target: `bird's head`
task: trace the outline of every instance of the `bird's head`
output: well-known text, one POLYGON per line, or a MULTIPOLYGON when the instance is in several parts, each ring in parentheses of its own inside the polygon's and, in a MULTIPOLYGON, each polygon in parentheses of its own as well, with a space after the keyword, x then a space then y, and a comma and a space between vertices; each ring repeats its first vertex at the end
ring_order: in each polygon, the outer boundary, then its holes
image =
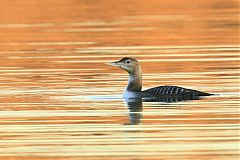
POLYGON ((133 74, 140 69, 140 65, 138 61, 136 59, 128 57, 124 57, 126 58, 122 58, 121 60, 115 62, 105 63, 108 65, 115 66, 127 71, 128 73, 133 74))

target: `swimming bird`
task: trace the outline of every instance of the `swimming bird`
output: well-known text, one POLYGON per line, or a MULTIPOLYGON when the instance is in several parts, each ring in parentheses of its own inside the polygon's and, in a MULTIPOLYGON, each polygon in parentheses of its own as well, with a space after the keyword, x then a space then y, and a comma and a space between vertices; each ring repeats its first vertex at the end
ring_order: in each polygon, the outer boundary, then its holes
POLYGON ((124 91, 123 96, 125 98, 139 98, 154 97, 175 96, 195 97, 208 96, 213 95, 213 94, 185 88, 177 86, 161 86, 155 87, 142 91, 142 73, 140 63, 135 59, 130 57, 126 57, 119 60, 119 61, 107 63, 105 64, 118 67, 128 72, 129 76, 128 84, 124 91))

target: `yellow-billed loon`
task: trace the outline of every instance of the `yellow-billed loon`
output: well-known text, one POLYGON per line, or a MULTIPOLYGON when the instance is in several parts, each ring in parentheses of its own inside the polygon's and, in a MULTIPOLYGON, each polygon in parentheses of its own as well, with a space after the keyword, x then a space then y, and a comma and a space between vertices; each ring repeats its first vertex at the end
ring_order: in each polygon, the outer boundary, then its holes
POLYGON ((115 62, 107 63, 105 63, 112 66, 116 66, 124 70, 125 70, 129 73, 129 77, 128 84, 124 92, 123 97, 126 98, 139 98, 150 97, 169 96, 195 96, 193 97, 200 96, 209 96, 214 94, 212 94, 203 92, 195 90, 185 88, 176 86, 160 86, 152 88, 142 91, 142 74, 141 67, 139 63, 136 59, 127 57, 125 57, 120 60, 115 62))

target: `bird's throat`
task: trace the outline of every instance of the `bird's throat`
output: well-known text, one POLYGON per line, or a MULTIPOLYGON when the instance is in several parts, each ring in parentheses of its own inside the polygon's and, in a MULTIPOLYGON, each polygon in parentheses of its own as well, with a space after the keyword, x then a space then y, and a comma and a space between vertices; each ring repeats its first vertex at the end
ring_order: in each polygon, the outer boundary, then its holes
POLYGON ((141 91, 142 87, 142 77, 141 68, 139 68, 133 73, 129 73, 129 76, 128 85, 126 89, 129 91, 141 91))

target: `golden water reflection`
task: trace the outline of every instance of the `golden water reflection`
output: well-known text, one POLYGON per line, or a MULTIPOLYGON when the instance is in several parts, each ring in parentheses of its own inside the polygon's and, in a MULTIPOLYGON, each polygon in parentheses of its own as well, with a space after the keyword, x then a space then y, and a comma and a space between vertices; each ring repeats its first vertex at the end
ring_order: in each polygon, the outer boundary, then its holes
POLYGON ((15 0, 11 1, 2 1, 0 7, 0 88, 0 159, 10 160, 14 159, 33 160, 31 159, 44 160, 57 159, 61 160, 94 159, 124 160, 129 159, 193 159, 230 160, 239 158, 239 16, 239 5, 237 0, 215 0, 209 1, 195 0, 190 3, 177 0, 157 1, 136 0, 128 1, 109 0, 93 1, 58 1, 15 0), (176 85, 217 94, 211 97, 195 100, 172 102, 168 99, 148 102, 139 100, 131 101, 125 101, 121 95, 127 82, 128 74, 118 69, 107 66, 103 63, 113 61, 128 56, 135 57, 140 61, 143 72, 144 89, 161 85, 176 85))

